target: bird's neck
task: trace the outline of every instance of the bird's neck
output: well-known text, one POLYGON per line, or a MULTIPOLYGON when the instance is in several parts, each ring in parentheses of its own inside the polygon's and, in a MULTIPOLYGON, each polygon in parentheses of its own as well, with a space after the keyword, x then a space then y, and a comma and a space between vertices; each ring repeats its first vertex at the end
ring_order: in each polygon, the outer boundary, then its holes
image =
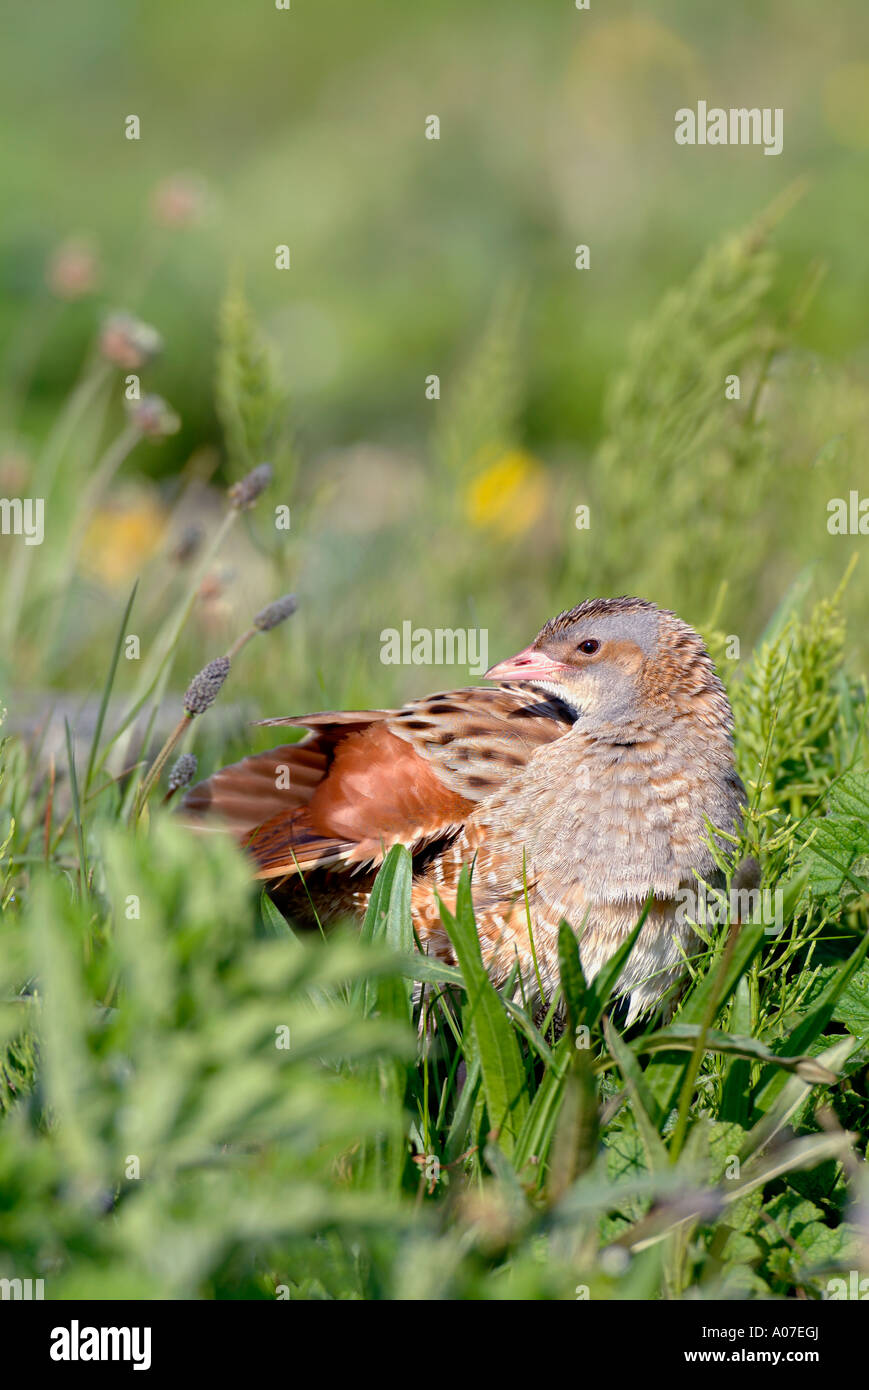
POLYGON ((528 841, 541 883, 551 877, 553 886, 573 879, 583 883, 585 896, 642 901, 650 885, 663 897, 674 893, 695 867, 702 872, 714 868, 706 842, 707 820, 729 831, 736 810, 732 753, 726 728, 713 732, 676 719, 667 728, 649 729, 646 722, 588 729, 580 721, 563 737, 537 751, 514 794, 513 807, 520 824, 529 828, 528 841))

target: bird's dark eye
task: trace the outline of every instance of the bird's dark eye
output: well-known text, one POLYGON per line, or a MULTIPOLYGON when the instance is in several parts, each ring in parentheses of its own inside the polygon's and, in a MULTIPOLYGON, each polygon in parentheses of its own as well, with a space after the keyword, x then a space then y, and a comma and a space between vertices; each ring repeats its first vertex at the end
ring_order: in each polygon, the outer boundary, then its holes
POLYGON ((586 655, 591 655, 598 651, 600 646, 600 642, 594 639, 589 639, 579 643, 577 650, 586 655))

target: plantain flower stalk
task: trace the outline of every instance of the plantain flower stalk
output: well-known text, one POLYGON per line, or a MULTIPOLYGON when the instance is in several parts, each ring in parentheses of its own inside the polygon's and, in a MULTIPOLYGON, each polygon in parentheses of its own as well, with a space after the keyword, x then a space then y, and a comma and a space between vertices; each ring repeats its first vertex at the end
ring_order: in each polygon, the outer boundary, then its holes
POLYGON ((298 600, 294 594, 287 594, 268 605, 255 615, 251 627, 241 634, 229 649, 228 657, 233 660, 242 647, 260 632, 270 631, 291 616, 298 608, 298 600))
POLYGON ((167 761, 194 718, 203 713, 213 704, 228 675, 231 663, 228 656, 222 656, 211 661, 192 679, 184 696, 184 714, 160 750, 136 796, 131 814, 131 824, 135 825, 141 815, 150 794, 158 780, 167 761))
POLYGON ((198 761, 196 755, 191 753, 184 753, 179 756, 169 773, 168 782, 168 790, 163 800, 163 804, 167 803, 177 791, 186 787, 194 780, 198 766, 198 761))

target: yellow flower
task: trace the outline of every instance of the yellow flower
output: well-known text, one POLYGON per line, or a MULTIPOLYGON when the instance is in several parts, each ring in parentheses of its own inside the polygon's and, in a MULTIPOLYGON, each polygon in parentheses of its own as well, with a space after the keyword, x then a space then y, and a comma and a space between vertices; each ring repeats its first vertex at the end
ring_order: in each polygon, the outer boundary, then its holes
POLYGON ((510 450, 502 455, 475 478, 468 486, 465 497, 465 513, 471 524, 478 529, 488 529, 503 537, 516 535, 530 528, 542 513, 546 496, 546 480, 545 469, 538 459, 521 450, 510 450))
POLYGON ((83 563, 88 570, 108 585, 114 585, 137 573, 143 561, 153 554, 162 537, 166 523, 166 515, 161 506, 146 494, 136 494, 121 502, 100 508, 95 514, 88 529, 83 550, 83 563))

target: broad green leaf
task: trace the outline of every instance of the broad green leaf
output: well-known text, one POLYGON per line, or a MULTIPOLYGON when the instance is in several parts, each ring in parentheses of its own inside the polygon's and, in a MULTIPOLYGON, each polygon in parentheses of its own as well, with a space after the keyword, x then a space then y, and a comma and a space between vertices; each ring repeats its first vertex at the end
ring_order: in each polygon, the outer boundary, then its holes
POLYGON ((497 1132, 499 1142, 507 1155, 512 1156, 528 1112, 529 1104, 525 1075, 518 1043, 502 1001, 490 980, 483 963, 471 899, 470 877, 466 865, 462 871, 457 892, 455 917, 441 903, 441 916, 454 948, 463 975, 468 998, 464 1015, 465 1027, 470 1029, 479 1061, 490 1126, 497 1132))
POLYGON ((869 776, 863 773, 851 772, 844 775, 835 783, 826 799, 824 814, 809 818, 800 831, 806 842, 803 854, 813 892, 820 896, 836 896, 845 884, 858 892, 869 892, 869 883, 865 874, 856 872, 857 861, 869 855, 869 776))
MULTIPOLYGON (((407 957, 414 948, 411 908, 412 863, 410 854, 403 845, 395 845, 389 851, 374 882, 360 935, 364 944, 382 944, 407 957)), ((354 991, 354 1002, 361 1002, 365 1012, 370 1013, 376 1008, 387 1016, 409 1019, 412 990, 396 971, 394 979, 361 982, 354 991)))

